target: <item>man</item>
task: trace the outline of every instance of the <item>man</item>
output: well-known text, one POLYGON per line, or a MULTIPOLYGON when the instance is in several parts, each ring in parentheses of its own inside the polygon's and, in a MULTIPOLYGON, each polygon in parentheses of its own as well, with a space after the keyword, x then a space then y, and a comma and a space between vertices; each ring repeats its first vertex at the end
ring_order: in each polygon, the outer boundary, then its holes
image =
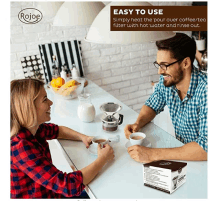
POLYGON ((207 160, 207 151, 208 147, 207 142, 207 76, 193 67, 193 62, 195 58, 196 50, 196 46, 195 41, 185 34, 181 33, 176 33, 176 35, 172 38, 156 42, 158 50, 157 55, 157 61, 154 62, 154 66, 158 68, 158 72, 161 76, 153 94, 150 97, 143 106, 135 123, 127 125, 124 130, 127 139, 131 133, 139 131, 142 127, 151 121, 155 116, 161 112, 166 105, 168 106, 171 118, 175 131, 176 138, 185 144, 183 146, 174 148, 149 148, 142 146, 135 145, 128 148, 128 152, 133 159, 142 163, 146 163, 157 160, 187 160, 198 161, 207 160))

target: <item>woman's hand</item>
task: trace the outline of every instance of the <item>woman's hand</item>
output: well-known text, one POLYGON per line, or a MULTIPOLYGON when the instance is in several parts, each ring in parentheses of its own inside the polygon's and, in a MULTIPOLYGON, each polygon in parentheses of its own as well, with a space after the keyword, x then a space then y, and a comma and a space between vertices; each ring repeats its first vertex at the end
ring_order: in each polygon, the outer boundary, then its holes
POLYGON ((92 142, 93 136, 91 136, 81 135, 80 137, 82 141, 85 145, 87 149, 88 149, 92 142))
POLYGON ((106 162, 113 159, 114 157, 114 153, 113 149, 109 144, 105 144, 103 148, 101 148, 101 144, 98 144, 98 158, 102 159, 106 162))

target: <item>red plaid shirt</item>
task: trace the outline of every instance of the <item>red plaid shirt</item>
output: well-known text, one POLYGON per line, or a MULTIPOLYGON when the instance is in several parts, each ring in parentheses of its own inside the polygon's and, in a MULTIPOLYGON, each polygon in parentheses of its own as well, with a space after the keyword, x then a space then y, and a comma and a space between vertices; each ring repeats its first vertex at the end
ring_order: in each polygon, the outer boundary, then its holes
POLYGON ((35 135, 32 135, 30 131, 26 128, 22 128, 19 133, 11 138, 11 198, 60 198, 78 196, 80 195, 84 188, 83 180, 81 171, 72 172, 68 174, 58 170, 52 163, 52 161, 48 143, 46 140, 56 139, 58 136, 59 127, 57 125, 49 123, 47 124, 46 123, 40 125, 35 135))

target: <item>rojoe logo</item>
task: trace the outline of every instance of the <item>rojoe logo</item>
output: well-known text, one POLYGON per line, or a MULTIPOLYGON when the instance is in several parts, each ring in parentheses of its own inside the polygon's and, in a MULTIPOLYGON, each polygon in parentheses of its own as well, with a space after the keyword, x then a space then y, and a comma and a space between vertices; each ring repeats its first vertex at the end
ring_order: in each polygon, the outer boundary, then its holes
POLYGON ((21 10, 18 15, 18 19, 22 22, 28 24, 35 24, 42 20, 43 16, 43 15, 38 9, 32 8, 28 8, 21 10))

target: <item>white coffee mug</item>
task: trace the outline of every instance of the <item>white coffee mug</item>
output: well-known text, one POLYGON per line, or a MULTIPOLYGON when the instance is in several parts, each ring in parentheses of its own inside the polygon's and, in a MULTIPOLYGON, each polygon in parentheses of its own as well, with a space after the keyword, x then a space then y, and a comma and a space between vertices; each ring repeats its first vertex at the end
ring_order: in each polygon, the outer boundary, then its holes
POLYGON ((135 132, 137 133, 132 133, 129 137, 130 143, 133 145, 141 145, 143 142, 146 136, 144 133, 140 132, 135 132))
POLYGON ((98 147, 98 144, 101 144, 101 147, 103 147, 103 145, 107 144, 109 141, 107 137, 105 136, 95 136, 92 140, 92 144, 96 147, 98 147), (98 143, 97 141, 102 141, 98 143))

